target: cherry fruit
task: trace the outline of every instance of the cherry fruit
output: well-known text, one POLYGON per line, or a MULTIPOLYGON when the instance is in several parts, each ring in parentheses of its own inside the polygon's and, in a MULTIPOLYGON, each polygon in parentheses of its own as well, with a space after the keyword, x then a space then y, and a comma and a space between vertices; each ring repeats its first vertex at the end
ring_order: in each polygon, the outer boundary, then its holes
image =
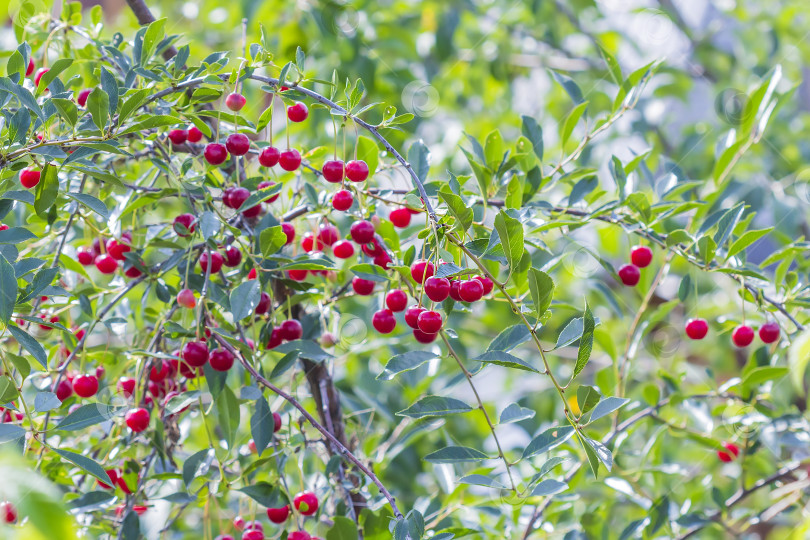
POLYGON ((652 262, 653 254, 650 248, 645 246, 635 246, 631 251, 631 263, 640 268, 645 268, 652 262))
POLYGON ((697 340, 701 340, 707 335, 709 327, 707 321, 704 319, 697 318, 695 319, 691 319, 687 321, 685 329, 687 335, 690 339, 697 340))
POLYGON ((742 348, 747 346, 751 344, 754 338, 754 330, 749 326, 745 325, 741 325, 736 327, 732 333, 732 340, 735 346, 742 348))
POLYGON ((348 179, 354 182, 363 182, 369 177, 369 168, 365 161, 361 160, 353 160, 346 163, 345 172, 348 179))
POLYGON ((632 264, 626 264, 621 267, 618 271, 619 277, 623 284, 627 286, 633 286, 637 285, 640 279, 640 273, 639 269, 636 265, 632 264))
POLYGON ((147 429, 150 421, 150 414, 148 410, 144 408, 136 408, 127 412, 125 419, 126 424, 130 430, 137 434, 147 429))

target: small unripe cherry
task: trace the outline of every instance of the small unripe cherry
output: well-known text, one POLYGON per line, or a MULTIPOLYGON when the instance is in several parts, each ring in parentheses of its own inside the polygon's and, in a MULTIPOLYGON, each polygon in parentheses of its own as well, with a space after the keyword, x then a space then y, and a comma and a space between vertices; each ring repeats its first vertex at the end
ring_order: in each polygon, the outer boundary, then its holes
POLYGON ((353 182, 363 182, 369 177, 369 168, 365 161, 361 160, 353 160, 346 163, 346 177, 353 182))
POLYGON ((749 326, 745 325, 741 325, 736 327, 732 333, 732 340, 735 346, 742 348, 747 346, 751 344, 753 340, 755 335, 753 329, 749 326))
POLYGON ((301 122, 305 120, 308 116, 308 108, 303 102, 297 102, 287 108, 287 115, 290 121, 295 122, 301 122))
POLYGON ((139 433, 147 429, 150 421, 150 414, 148 410, 143 408, 137 408, 128 411, 125 417, 125 421, 129 429, 135 433, 139 433))
POLYGON ((302 159, 300 153, 295 149, 288 149, 281 153, 279 159, 279 164, 283 170, 288 171, 293 171, 297 169, 301 164, 302 159))
POLYGON ((322 168, 322 172, 324 179, 331 183, 338 183, 342 181, 344 177, 344 163, 340 160, 330 160, 325 162, 322 168))
POLYGON ((371 222, 364 220, 353 222, 350 228, 350 235, 353 241, 361 245, 370 243, 374 240, 375 228, 371 222))
POLYGON ((392 332, 396 325, 396 320, 393 313, 390 309, 383 309, 374 313, 372 320, 373 327, 380 333, 385 334, 392 332))
POLYGON ((248 153, 250 146, 250 141, 246 135, 242 133, 232 133, 226 140, 226 148, 229 153, 236 156, 241 156, 248 153))
POLYGON ((434 334, 440 331, 442 327, 443 321, 441 314, 436 311, 424 311, 418 317, 417 322, 419 330, 428 334, 434 334))
POLYGON ((212 165, 219 165, 225 162, 228 156, 228 151, 225 145, 218 143, 210 143, 205 146, 204 153, 204 157, 207 162, 212 165))
POLYGON ((759 336, 762 341, 767 344, 774 343, 779 339, 780 333, 780 328, 777 322, 769 322, 762 325, 759 330, 759 336))
POLYGON ((324 332, 321 336, 319 340, 321 346, 326 348, 334 346, 337 342, 337 338, 330 332, 324 332))
POLYGON ((374 289, 374 283, 373 281, 362 278, 355 276, 352 281, 352 287, 355 293, 362 296, 367 296, 372 294, 374 289))
POLYGON ((645 246, 635 246, 631 251, 631 263, 640 268, 646 267, 652 262, 653 254, 650 248, 645 246))
POLYGON ((225 98, 225 103, 226 107, 232 111, 237 112, 241 110, 245 106, 246 102, 246 98, 242 94, 236 93, 231 93, 225 98))
POLYGON ((405 208, 397 208, 399 209, 392 210, 389 215, 389 219, 395 227, 402 228, 407 227, 410 223, 411 217, 411 213, 405 208))
POLYGON ((703 319, 697 318, 688 320, 685 327, 685 332, 690 339, 697 340, 701 340, 707 335, 709 327, 707 321, 703 319))
POLYGON ((740 451, 739 447, 735 444, 730 442, 725 442, 721 445, 726 449, 717 451, 718 458, 722 461, 727 463, 732 461, 739 455, 740 451))
POLYGON ((428 278, 435 274, 435 266, 427 260, 421 259, 416 261, 411 265, 410 270, 412 278, 419 284, 423 283, 428 278))
POLYGON ((352 194, 347 190, 340 190, 333 195, 332 200, 332 205, 334 209, 341 211, 345 211, 349 209, 352 205, 354 200, 352 194))
POLYGON ((261 166, 268 167, 272 167, 278 164, 280 157, 281 153, 278 148, 271 146, 263 148, 259 155, 258 160, 261 166))
POLYGON ((398 288, 390 291, 386 296, 385 301, 387 308, 393 312, 400 312, 406 310, 408 298, 406 293, 398 288))
POLYGON ((355 251, 353 245, 348 241, 344 240, 340 240, 332 246, 333 253, 337 258, 342 259, 346 259, 354 255, 355 251))
POLYGON ((203 133, 195 126, 189 129, 187 133, 187 141, 189 142, 196 143, 202 139, 203 133))
POLYGON ((627 286, 634 286, 638 284, 640 277, 640 272, 638 267, 633 264, 626 264, 621 267, 618 271, 619 277, 623 284, 627 286))

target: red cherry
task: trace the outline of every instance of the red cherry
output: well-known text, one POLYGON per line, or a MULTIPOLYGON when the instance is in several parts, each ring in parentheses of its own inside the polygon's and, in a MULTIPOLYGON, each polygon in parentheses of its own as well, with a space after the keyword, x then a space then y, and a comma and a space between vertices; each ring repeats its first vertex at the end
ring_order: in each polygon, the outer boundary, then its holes
POLYGON ((244 529, 245 523, 244 519, 240 516, 236 516, 233 521, 233 525, 235 529, 241 531, 244 529))
POLYGON ((332 183, 338 183, 342 181, 344 177, 344 165, 343 161, 337 160, 330 160, 325 162, 322 168, 322 173, 325 180, 332 183))
POLYGON ((287 108, 287 115, 290 121, 295 122, 301 122, 305 120, 308 116, 308 108, 303 102, 297 102, 287 108))
POLYGON ((296 509, 303 515, 308 516, 313 515, 318 509, 319 504, 316 495, 309 491, 305 491, 295 496, 293 501, 296 509))
POLYGON ((247 279, 250 280, 258 279, 257 278, 257 270, 254 268, 253 268, 249 271, 247 279))
POLYGON ((369 256, 375 257, 378 255, 385 254, 385 251, 382 247, 377 239, 374 237, 370 243, 362 244, 361 248, 364 253, 369 256))
POLYGON ((33 58, 29 58, 29 60, 26 71, 25 76, 29 76, 33 73, 35 68, 35 64, 33 60, 33 58))
POLYGON ((428 334, 434 334, 441 330, 443 322, 441 314, 436 311, 425 311, 418 316, 417 322, 419 330, 428 334))
POLYGON ((621 267, 618 271, 619 277, 623 284, 627 286, 635 286, 639 282, 640 276, 640 272, 638 267, 633 264, 626 264, 621 267))
POLYGON ((727 463, 732 461, 739 455, 740 451, 739 447, 735 443, 725 442, 721 445, 727 450, 718 450, 717 452, 718 458, 722 461, 727 463))
POLYGON ((136 408, 126 412, 125 421, 130 430, 137 434, 147 429, 150 421, 150 414, 148 410, 143 408, 136 408))
POLYGON ((225 248, 223 257, 225 266, 233 268, 237 266, 241 263, 242 259, 242 253, 236 246, 230 245, 225 248))
POLYGON ((287 537, 287 540, 314 540, 310 534, 305 531, 291 531, 287 537))
POLYGON ((427 311, 425 307, 413 306, 405 311, 405 321, 408 326, 414 329, 418 329, 418 318, 420 314, 427 311))
POLYGON ((418 342, 426 344, 434 341, 438 335, 437 333, 426 333, 417 328, 412 331, 414 336, 414 337, 418 342))
POLYGON ((645 246, 635 246, 631 251, 631 263, 640 268, 646 267, 652 262, 653 254, 650 248, 645 246))
POLYGON ((293 171, 297 169, 301 164, 302 159, 300 154, 297 150, 293 149, 288 149, 280 154, 279 161, 279 166, 286 171, 293 171))
POLYGON ((190 341, 184 345, 181 356, 184 362, 185 362, 192 367, 201 367, 209 360, 209 351, 205 342, 201 341, 190 341))
POLYGON ((769 322, 762 325, 759 330, 759 337, 763 342, 768 344, 776 342, 779 338, 780 334, 780 328, 777 322, 769 322))
POLYGON ((291 280, 300 282, 305 280, 308 274, 307 270, 288 270, 288 276, 291 280))
POLYGON ((326 245, 330 246, 334 244, 339 238, 339 234, 338 230, 335 226, 331 225, 328 225, 321 227, 318 233, 318 239, 326 245))
POLYGON ((229 351, 225 349, 218 349, 211 352, 209 359, 209 363, 214 370, 223 372, 228 371, 233 366, 234 360, 234 355, 229 351))
POLYGON ((242 212, 242 215, 248 218, 256 217, 261 214, 263 209, 261 203, 256 205, 248 208, 242 212))
POLYGON ((279 327, 281 338, 287 341, 292 341, 300 339, 303 334, 303 329, 301 324, 298 320, 292 319, 284 320, 279 327))
POLYGON ((491 293, 494 287, 494 282, 489 277, 485 276, 475 276, 474 280, 475 279, 481 282, 483 286, 484 290, 484 295, 487 295, 491 293))
POLYGON ((279 508, 268 508, 266 512, 269 520, 273 523, 278 524, 285 522, 288 519, 290 512, 289 504, 279 508))
POLYGON ((187 232, 182 232, 175 226, 174 229, 178 236, 184 237, 188 236, 195 231, 195 216, 187 213, 179 215, 173 220, 174 225, 181 225, 185 228, 187 232))
POLYGON ((59 400, 63 402, 70 397, 73 393, 73 387, 71 381, 64 379, 57 385, 55 392, 59 400))
POLYGON ((98 366, 97 368, 96 366, 95 374, 97 379, 103 379, 105 375, 106 372, 104 367, 102 366, 98 366))
POLYGON ((295 237, 295 230, 292 224, 288 223, 281 223, 282 230, 285 234, 287 238, 285 245, 288 245, 292 243, 295 237))
POLYGON ((428 278, 435 274, 435 269, 434 264, 426 260, 420 259, 413 263, 410 268, 412 278, 418 283, 423 283, 428 278))
MULTIPOLYGON (((275 182, 271 181, 262 181, 256 186, 260 190, 265 189, 275 185, 275 182)), ((267 203, 273 203, 279 198, 280 194, 278 193, 266 200, 267 203)))
POLYGON ((29 168, 25 168, 20 173, 20 182, 25 188, 30 189, 34 187, 39 183, 41 175, 41 171, 35 169, 29 168))
POLYGON ((301 245, 302 249, 306 252, 311 252, 316 250, 321 251, 325 245, 319 239, 316 246, 315 236, 311 233, 305 233, 301 240, 301 245))
POLYGON ((79 397, 88 398, 96 394, 99 388, 99 384, 97 378, 93 375, 84 375, 73 378, 73 390, 79 397))
POLYGON ((281 152, 276 148, 272 146, 267 147, 263 148, 259 156, 258 160, 260 164, 265 167, 272 167, 276 165, 279 161, 281 152))
POLYGON ((10 524, 17 522, 18 515, 17 511, 13 504, 8 501, 4 501, 0 503, 0 513, 5 523, 10 524))
POLYGON ((205 146, 204 153, 204 157, 207 162, 212 165, 220 165, 228 158, 228 151, 226 146, 220 143, 210 143, 205 146))
POLYGON ((95 265, 99 272, 103 274, 113 274, 118 267, 118 264, 112 256, 108 255, 99 255, 95 260, 95 265))
POLYGON ((201 140, 203 135, 201 131, 196 127, 191 127, 187 133, 187 142, 197 143, 201 140))
POLYGON ((342 240, 335 243, 332 247, 333 252, 335 256, 340 259, 346 259, 354 255, 355 251, 353 246, 350 242, 345 240, 342 240))
POLYGON ((0 223, 0 231, 7 230, 9 229, 9 226, 4 224, 0 223))
POLYGON ((250 196, 250 191, 243 187, 233 187, 228 191, 227 198, 223 197, 223 203, 227 206, 234 209, 239 209, 250 196))
POLYGON ((374 255, 373 264, 381 267, 386 270, 389 268, 389 264, 392 262, 388 254, 384 252, 374 255))
POLYGON ((386 296, 385 302, 387 307, 393 312, 400 312, 406 310, 408 298, 404 291, 396 289, 389 292, 386 296))
POLYGON ((243 533, 241 540, 264 540, 265 538, 263 531, 252 529, 254 530, 249 530, 243 533))
POLYGON ((85 248, 80 248, 77 253, 77 258, 80 264, 84 266, 88 266, 93 264, 95 257, 93 253, 85 248))
POLYGON ((282 420, 281 416, 278 412, 274 412, 273 414, 274 426, 274 433, 276 433, 281 430, 282 424, 282 420))
POLYGON ((242 94, 236 93, 231 93, 225 98, 225 103, 226 107, 232 111, 237 112, 241 110, 245 106, 246 102, 246 98, 242 94))
POLYGON ((118 479, 118 471, 114 469, 109 469, 105 471, 107 475, 110 480, 110 484, 107 484, 97 480, 98 485, 102 488, 108 490, 113 488, 113 486, 117 485, 118 479))
POLYGON ((396 320, 392 311, 388 309, 383 309, 375 312, 372 318, 372 325, 379 333, 386 334, 392 332, 396 325, 396 320))
POLYGON ((181 145, 185 143, 188 136, 188 132, 184 129, 174 129, 169 131, 168 136, 169 140, 175 145, 181 145))
POLYGON ((696 319, 691 319, 687 321, 685 329, 687 335, 690 339, 697 340, 701 340, 707 335, 709 327, 707 321, 703 319, 698 318, 696 319))
POLYGON ((442 302, 450 295, 451 283, 447 278, 441 278, 433 276, 425 280, 424 287, 424 291, 430 300, 437 302, 442 302))
POLYGON ((411 213, 405 208, 397 208, 399 209, 392 210, 389 215, 390 220, 394 226, 399 228, 403 228, 407 227, 410 223, 411 217, 411 213))
POLYGON ((134 266, 131 266, 125 267, 124 275, 127 277, 131 278, 135 278, 139 277, 143 274, 142 273, 138 268, 133 265, 134 266))
POLYGON ((350 235, 353 241, 361 245, 370 243, 374 240, 375 228, 371 222, 364 220, 353 222, 350 228, 350 235))
POLYGON ((281 334, 280 328, 277 327, 272 330, 271 335, 267 344, 267 349, 272 349, 280 345, 283 341, 281 334))
POLYGON ((232 133, 226 140, 226 148, 228 152, 236 156, 241 156, 248 153, 250 146, 250 141, 246 135, 241 133, 232 133))
POLYGON ((735 346, 742 348, 747 346, 751 344, 754 338, 754 330, 750 326, 744 325, 740 325, 734 329, 732 336, 732 340, 735 346))
POLYGON ((134 394, 136 383, 135 379, 123 377, 118 380, 117 387, 122 394, 126 397, 130 397, 134 394))
POLYGON ((109 255, 115 259, 123 261, 125 258, 124 253, 131 251, 131 247, 126 241, 122 239, 122 242, 119 242, 115 239, 110 239, 106 244, 106 250, 109 255))
POLYGON ((353 182, 361 182, 367 179, 369 175, 369 168, 365 161, 361 160, 354 160, 346 163, 346 177, 353 182))
POLYGON ((340 190, 333 195, 332 200, 332 205, 335 210, 344 211, 348 210, 352 205, 354 200, 352 194, 347 190, 340 190))
POLYGON ((160 359, 155 359, 152 364, 149 374, 149 380, 153 382, 158 383, 166 379, 169 374, 170 370, 170 364, 168 361, 160 359))
POLYGON ((262 531, 263 533, 263 525, 258 521, 249 521, 245 523, 244 528, 245 531, 254 530, 262 531))
POLYGON ((261 292, 260 299, 254 311, 256 314, 260 315, 264 314, 268 312, 271 306, 271 298, 269 294, 265 292, 261 292))
POLYGON ((36 73, 34 80, 35 86, 38 87, 40 82, 45 73, 49 72, 49 68, 40 68, 36 73))
POLYGON ((483 297, 484 291, 483 285, 480 281, 473 279, 468 279, 470 280, 461 281, 459 285, 459 295, 464 302, 475 302, 479 300, 483 297))
POLYGON ((372 294, 374 289, 374 283, 373 281, 358 277, 354 277, 352 281, 352 287, 355 293, 363 296, 367 296, 372 294))
POLYGON ((210 273, 214 274, 220 271, 224 262, 223 256, 219 252, 215 251, 207 252, 209 251, 204 251, 199 258, 199 262, 203 272, 208 271, 209 255, 210 257, 210 273))
POLYGON ((77 102, 80 107, 85 107, 88 97, 93 89, 82 89, 77 96, 77 102))

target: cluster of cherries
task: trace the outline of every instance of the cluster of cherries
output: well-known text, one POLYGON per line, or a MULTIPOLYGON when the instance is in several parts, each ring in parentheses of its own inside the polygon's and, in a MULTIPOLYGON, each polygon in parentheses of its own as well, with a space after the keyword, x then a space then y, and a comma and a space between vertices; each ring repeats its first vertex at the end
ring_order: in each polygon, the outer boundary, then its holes
MULTIPOLYGON (((233 519, 233 527, 238 531, 242 532, 241 540, 265 540, 264 527, 258 520, 246 521, 240 515, 233 519)), ((303 491, 294 497, 293 504, 297 512, 305 517, 314 516, 320 505, 317 497, 312 491, 303 491)), ((292 512, 289 505, 275 508, 268 508, 266 512, 269 520, 275 524, 283 524, 288 520, 292 512)), ((312 536, 304 530, 289 532, 286 538, 290 540, 321 540, 317 537, 312 536)), ((235 540, 234 536, 227 534, 218 535, 214 540, 235 540)))
MULTIPOLYGON (((79 249, 77 255, 78 262, 85 266, 89 266, 94 265, 99 272, 107 275, 115 273, 119 267, 119 263, 123 263, 126 260, 125 253, 132 251, 132 235, 128 232, 123 232, 120 238, 110 238, 104 243, 98 238, 94 239, 91 246, 79 249)), ((143 274, 138 268, 133 265, 125 266, 124 275, 130 278, 135 278, 139 277, 143 274)))

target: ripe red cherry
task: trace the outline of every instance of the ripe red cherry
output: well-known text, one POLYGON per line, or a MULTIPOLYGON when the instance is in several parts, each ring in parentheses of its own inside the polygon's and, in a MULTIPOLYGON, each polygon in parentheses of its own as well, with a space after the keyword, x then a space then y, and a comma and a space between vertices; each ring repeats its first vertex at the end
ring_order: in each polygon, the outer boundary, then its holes
POLYGON ((187 142, 197 143, 201 140, 203 135, 201 131, 195 126, 190 128, 187 133, 187 142))
POLYGON ((370 243, 374 240, 375 228, 371 222, 364 220, 353 222, 350 228, 350 235, 353 241, 361 245, 370 243))
POLYGON ((5 523, 10 524, 15 523, 17 520, 18 514, 16 509, 13 504, 8 501, 3 501, 0 505, 0 513, 5 523))
POLYGON ((257 279, 257 275, 258 275, 256 268, 252 268, 249 272, 247 278, 248 280, 252 280, 257 279))
POLYGON ((287 540, 315 540, 310 534, 305 531, 299 531, 294 531, 290 532, 288 536, 287 535, 287 540))
POLYGON ((308 116, 308 108, 303 102, 297 102, 287 108, 287 115, 290 121, 295 122, 301 122, 305 120, 308 116))
POLYGON ((740 451, 739 447, 735 443, 725 442, 721 445, 727 450, 718 450, 717 452, 718 458, 722 461, 727 463, 732 461, 739 455, 740 451))
POLYGON ((291 280, 300 282, 305 280, 308 274, 307 270, 288 270, 288 276, 291 280))
POLYGON ((241 263, 242 259, 242 253, 236 246, 230 245, 225 248, 223 257, 225 266, 231 267, 232 268, 237 266, 241 263))
POLYGON ((149 380, 153 382, 158 383, 166 379, 169 374, 171 368, 169 362, 165 360, 159 359, 155 359, 150 370, 149 375, 149 380))
POLYGON ((296 509, 303 515, 308 516, 313 515, 318 509, 319 504, 316 495, 309 491, 304 491, 295 496, 293 501, 296 509))
POLYGON ((256 217, 261 214, 263 209, 261 203, 256 205, 248 208, 242 211, 242 215, 248 218, 256 217))
POLYGON ((211 352, 209 359, 209 363, 214 370, 223 372, 228 371, 233 366, 234 360, 234 355, 229 351, 225 349, 218 349, 211 352))
POLYGON ((232 133, 226 140, 226 148, 228 152, 234 155, 239 156, 245 155, 249 151, 250 145, 250 141, 246 135, 241 133, 232 133))
POLYGON ((740 325, 734 329, 732 336, 732 340, 735 346, 740 347, 745 347, 751 344, 754 338, 754 330, 750 326, 744 325, 740 325))
POLYGON ((459 295, 464 302, 475 302, 479 300, 483 297, 484 291, 483 285, 480 281, 473 279, 461 281, 459 285, 459 295))
POLYGON ((396 325, 396 320, 392 311, 388 309, 383 309, 375 312, 372 318, 372 325, 379 333, 386 334, 392 332, 396 325))
POLYGON ((300 339, 303 334, 303 329, 301 324, 298 320, 292 319, 284 320, 279 327, 281 338, 287 341, 292 341, 300 339))
POLYGON ((408 298, 404 291, 396 289, 389 292, 386 296, 385 302, 387 307, 393 312, 400 312, 406 310, 408 298))
POLYGON ((135 278, 139 277, 143 274, 142 273, 137 267, 133 266, 128 266, 124 271, 124 275, 127 277, 131 278, 135 278))
POLYGON ((233 525, 236 530, 242 531, 244 528, 245 524, 245 520, 240 516, 236 516, 233 521, 233 525))
POLYGON ((246 102, 246 98, 242 94, 236 93, 231 93, 225 98, 225 103, 226 107, 232 111, 237 112, 241 110, 245 106, 246 102))
POLYGON ((204 153, 204 157, 207 162, 212 165, 220 165, 228 158, 228 151, 226 146, 220 143, 210 143, 205 146, 204 153))
POLYGON ((269 294, 265 292, 261 292, 260 299, 254 311, 256 314, 260 315, 264 314, 268 312, 271 306, 271 298, 269 294))
POLYGON ((481 282, 483 286, 484 290, 484 295, 487 295, 491 293, 494 287, 493 280, 486 276, 475 276, 474 280, 475 279, 481 282))
POLYGON ((780 328, 777 322, 769 322, 762 325, 759 330, 759 337, 763 342, 768 344, 776 342, 779 338, 780 334, 780 328))
POLYGON ((345 240, 342 240, 335 243, 332 247, 333 252, 335 256, 340 259, 346 259, 354 255, 355 251, 353 246, 350 242, 345 240))
POLYGON ((278 412, 274 412, 273 414, 274 426, 274 433, 276 433, 281 430, 282 424, 282 420, 281 416, 278 412))
MULTIPOLYGON (((216 251, 210 251, 210 273, 213 274, 219 272, 223 264, 224 260, 221 254, 216 251)), ((199 256, 199 262, 203 272, 207 271, 209 264, 209 252, 205 251, 199 256)))
POLYGON ((73 393, 73 387, 71 381, 64 379, 57 385, 55 392, 59 400, 63 402, 70 397, 73 393))
POLYGON ((110 239, 106 244, 106 250, 108 254, 112 257, 117 260, 125 260, 124 253, 131 251, 131 247, 124 238, 121 242, 115 239, 110 239))
POLYGON ((287 240, 285 245, 289 245, 294 241, 295 235, 295 230, 292 224, 288 223, 281 223, 282 230, 286 236, 287 240))
POLYGON ((136 381, 131 378, 123 377, 118 380, 117 387, 122 394, 126 397, 131 397, 135 391, 136 381))
POLYGON ((653 254, 650 248, 645 246, 635 246, 631 251, 631 263, 640 268, 646 267, 652 262, 653 254))
POLYGON ((293 171, 297 169, 301 164, 302 159, 300 154, 297 150, 293 149, 288 149, 281 153, 279 159, 279 166, 286 171, 293 171))
POLYGON ((374 257, 381 254, 385 254, 385 251, 382 247, 379 242, 375 236, 370 243, 362 244, 361 247, 362 250, 366 255, 374 257))
POLYGON ((389 268, 389 264, 392 262, 388 254, 384 252, 374 255, 373 264, 381 267, 386 270, 389 268))
POLYGON ((27 66, 26 73, 25 72, 26 77, 31 75, 34 71, 35 67, 35 64, 32 58, 29 58, 29 62, 27 66))
POLYGON ((93 264, 95 257, 93 253, 85 248, 80 248, 77 253, 77 258, 80 264, 84 266, 88 266, 93 264))
POLYGON ((73 378, 73 390, 79 397, 88 398, 96 394, 99 388, 99 384, 97 378, 93 375, 84 375, 73 378))
POLYGON ((621 267, 618 271, 619 277, 623 284, 627 286, 635 286, 639 282, 640 276, 640 272, 638 267, 633 264, 626 264, 621 267))
POLYGON ((424 291, 430 300, 437 302, 443 302, 449 295, 451 286, 450 281, 446 278, 441 278, 433 276, 426 280, 424 286, 424 291))
POLYGON ((174 225, 181 225, 185 228, 187 232, 181 232, 176 226, 174 229, 178 236, 184 237, 188 236, 195 231, 195 216, 191 214, 185 213, 177 216, 173 221, 174 225))
POLYGON ((336 227, 332 225, 327 225, 320 228, 317 236, 320 241, 324 244, 330 246, 334 244, 339 238, 339 233, 336 227))
POLYGON ((80 107, 85 107, 88 97, 92 90, 93 89, 82 89, 77 96, 77 102, 80 107))
POLYGON ((125 421, 130 430, 135 433, 139 433, 147 429, 150 421, 150 414, 148 410, 143 408, 137 408, 128 411, 125 417, 125 421))
POLYGON ((322 173, 325 180, 332 183, 338 183, 342 181, 344 177, 344 165, 343 161, 337 160, 330 160, 325 162, 322 168, 322 173))
POLYGON ((405 208, 397 208, 399 209, 392 210, 389 215, 390 220, 394 226, 399 228, 403 228, 407 227, 410 223, 411 217, 411 213, 405 208))
POLYGON ((352 205, 354 200, 352 194, 347 190, 340 190, 333 195, 332 200, 332 205, 335 210, 344 211, 348 210, 352 205))
POLYGON ((241 540, 264 540, 265 538, 263 531, 253 529, 247 531, 243 533, 241 540))
POLYGON ((353 160, 346 163, 346 177, 353 182, 361 182, 366 180, 369 175, 369 168, 365 161, 361 160, 353 160))
POLYGON ((408 326, 414 329, 418 329, 418 318, 420 314, 427 311, 425 307, 413 306, 405 311, 405 321, 408 326))
POLYGON ((685 329, 687 335, 690 339, 697 340, 701 340, 707 335, 709 327, 707 321, 703 319, 698 318, 696 319, 691 319, 687 321, 685 329))
POLYGON ((112 256, 108 255, 99 255, 95 260, 95 265, 99 272, 103 274, 113 274, 118 267, 118 264, 112 256))
POLYGON ((316 246, 315 236, 311 233, 305 233, 301 240, 301 245, 302 249, 306 252, 311 252, 316 250, 321 251, 325 245, 319 239, 316 246))
POLYGON ((460 280, 453 280, 449 283, 451 284, 449 295, 454 301, 459 302, 463 301, 460 295, 460 280))
POLYGON ((268 341, 267 345, 267 349, 272 349, 280 345, 283 341, 281 334, 280 328, 277 327, 272 330, 271 335, 268 341))
POLYGON ((417 322, 419 330, 428 334, 434 334, 441 330, 443 322, 441 314, 436 311, 425 311, 418 316, 417 322))
POLYGON ((371 295, 374 289, 374 283, 373 281, 358 277, 354 277, 352 281, 352 287, 355 293, 359 295, 366 296, 371 295))
POLYGON ((250 196, 250 191, 243 187, 234 187, 227 190, 227 194, 223 193, 223 203, 227 206, 234 209, 239 209, 250 196))
POLYGON ((273 167, 279 162, 281 153, 278 149, 272 146, 264 147, 259 155, 258 160, 260 164, 265 167, 273 167))
POLYGON ((410 268, 412 278, 418 283, 423 283, 428 278, 435 274, 435 269, 434 264, 426 260, 420 259, 413 263, 410 268))
POLYGON ((188 136, 188 132, 184 129, 174 129, 169 131, 168 136, 169 140, 175 145, 181 145, 185 143, 188 136))
POLYGON ((289 504, 279 508, 268 508, 266 512, 269 520, 273 523, 278 524, 285 522, 288 519, 290 512, 289 504))
POLYGON ((41 175, 41 171, 34 169, 30 168, 26 168, 21 171, 20 176, 20 182, 25 188, 30 189, 34 187, 39 183, 41 175))
POLYGON ((412 331, 414 336, 414 337, 418 342, 426 344, 435 341, 438 335, 437 333, 429 334, 431 333, 426 333, 417 328, 412 331))
POLYGON ((46 72, 47 73, 49 70, 49 68, 40 68, 36 73, 34 80, 35 86, 39 86, 40 81, 46 72))
POLYGON ((184 345, 181 356, 184 362, 193 367, 201 367, 209 360, 209 350, 205 342, 201 341, 190 341, 184 345))

